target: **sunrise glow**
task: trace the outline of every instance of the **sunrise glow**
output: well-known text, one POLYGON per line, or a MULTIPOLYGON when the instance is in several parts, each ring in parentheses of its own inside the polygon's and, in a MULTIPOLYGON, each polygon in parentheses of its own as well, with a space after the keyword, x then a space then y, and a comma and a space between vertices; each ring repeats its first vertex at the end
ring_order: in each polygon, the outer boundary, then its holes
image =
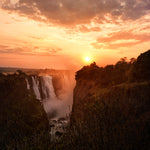
POLYGON ((91 58, 87 56, 86 58, 85 56, 85 61, 88 62, 92 59, 91 58))
POLYGON ((129 1, 130 0, 122 2, 118 0, 111 1, 107 0, 101 0, 100 2, 96 0, 89 1, 71 0, 63 0, 65 1, 57 0, 37 0, 30 1, 24 0, 25 1, 17 0, 1 0, 0 5, 0 59, 0 67, 17 67, 40 68, 51 68, 68 69, 73 68, 78 69, 84 65, 93 61, 90 56, 92 56, 98 65, 104 66, 104 65, 116 63, 120 58, 125 57, 129 59, 132 57, 136 57, 141 53, 149 49, 150 33, 150 12, 148 9, 149 4, 148 1, 142 1, 134 0, 134 4, 129 1), (81 58, 86 54, 91 54, 86 58, 81 58), (105 12, 105 8, 107 8, 105 12))

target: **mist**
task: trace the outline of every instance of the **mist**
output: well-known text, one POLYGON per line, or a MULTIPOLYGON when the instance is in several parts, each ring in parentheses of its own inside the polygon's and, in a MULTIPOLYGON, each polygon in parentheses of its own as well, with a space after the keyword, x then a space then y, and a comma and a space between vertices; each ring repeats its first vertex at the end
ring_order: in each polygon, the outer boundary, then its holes
MULTIPOLYGON (((46 70, 42 72, 37 76, 31 76, 32 80, 31 82, 33 87, 34 95, 35 93, 36 98, 40 100, 49 119, 56 119, 69 117, 70 114, 72 109, 73 99, 73 89, 75 85, 74 72, 72 71, 68 71, 50 70, 46 70)), ((29 87, 28 83, 27 85, 27 89, 29 87)), ((27 83, 29 82, 27 81, 26 81, 27 83)))

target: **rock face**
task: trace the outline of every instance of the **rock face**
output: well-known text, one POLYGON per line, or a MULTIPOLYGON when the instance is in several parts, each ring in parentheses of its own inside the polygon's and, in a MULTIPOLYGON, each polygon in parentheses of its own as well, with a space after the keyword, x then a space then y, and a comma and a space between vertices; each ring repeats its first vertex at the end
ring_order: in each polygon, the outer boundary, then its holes
MULTIPOLYGON (((119 85, 120 83, 128 85, 127 83, 142 82, 146 81, 145 82, 149 83, 150 79, 150 50, 146 51, 146 52, 141 54, 133 64, 125 62, 124 63, 124 59, 121 63, 120 61, 113 66, 107 66, 104 68, 100 68, 95 64, 97 63, 93 63, 89 66, 86 66, 84 67, 76 73, 76 85, 74 91, 73 111, 73 115, 75 111, 76 116, 78 113, 78 117, 76 118, 82 118, 80 117, 84 114, 83 111, 83 107, 86 103, 90 103, 89 99, 92 96, 100 95, 98 94, 102 91, 107 91, 107 90, 119 85), (119 64, 123 65, 120 67, 124 67, 126 64, 126 69, 125 74, 128 74, 127 78, 125 82, 118 82, 119 84, 115 83, 114 85, 110 86, 109 85, 101 86, 101 83, 105 82, 109 82, 105 80, 109 80, 110 82, 114 82, 113 78, 115 78, 114 75, 118 70, 114 70, 118 67, 118 63, 119 64), (100 77, 102 76, 101 74, 108 76, 109 75, 109 79, 100 77), (109 74, 108 70, 109 67, 109 72, 111 67, 112 69, 113 74, 109 74)), ((139 94, 137 91, 137 95, 139 94)))
POLYGON ((87 102, 90 96, 94 94, 98 89, 95 85, 95 82, 93 81, 89 81, 89 82, 85 80, 80 80, 78 81, 77 79, 76 84, 76 85, 74 89, 73 102, 72 112, 71 119, 71 123, 75 123, 74 122, 77 118, 80 119, 82 118, 85 112, 84 113, 84 108, 83 108, 84 106, 87 102), (74 120, 73 118, 75 117, 76 119, 74 120))
MULTIPOLYGON (((149 108, 150 104, 150 82, 143 82, 137 83, 118 85, 108 89, 100 89, 94 93, 89 95, 87 94, 80 102, 75 95, 74 101, 76 101, 73 106, 73 110, 71 118, 71 122, 73 133, 71 134, 74 136, 69 139, 78 139, 79 145, 85 149, 87 149, 90 145, 91 149, 113 149, 117 150, 122 149, 148 149, 149 145, 149 134, 150 112, 149 108)), ((69 146, 74 145, 78 141, 74 140, 69 146)), ((77 146, 71 149, 75 149, 80 148, 77 146)), ((76 89, 74 94, 78 94, 76 89)), ((81 94, 83 92, 80 88, 81 94)))
POLYGON ((141 69, 143 73, 148 77, 141 81, 142 78, 137 78, 131 82, 126 82, 121 84, 117 84, 110 87, 101 88, 97 83, 97 78, 90 80, 92 75, 90 75, 90 78, 83 78, 87 76, 81 69, 80 73, 80 77, 77 75, 76 81, 76 85, 74 91, 74 95, 73 108, 71 118, 71 129, 69 133, 67 138, 73 139, 64 146, 69 149, 88 149, 90 146, 90 149, 112 149, 116 150, 123 149, 149 149, 149 136, 150 112, 149 108, 150 104, 150 76, 147 76, 148 70, 150 63, 148 65, 149 59, 149 51, 144 54, 138 57, 137 61, 131 66, 135 73, 139 74, 139 70, 141 69), (139 68, 136 73, 135 68, 139 68), (141 68, 142 65, 145 68, 141 68))

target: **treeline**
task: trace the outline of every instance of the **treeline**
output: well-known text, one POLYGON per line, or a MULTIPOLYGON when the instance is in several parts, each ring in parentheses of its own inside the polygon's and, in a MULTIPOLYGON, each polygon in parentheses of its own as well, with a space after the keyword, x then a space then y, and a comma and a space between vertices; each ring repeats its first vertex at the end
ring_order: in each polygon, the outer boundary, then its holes
POLYGON ((150 64, 150 58, 149 60, 150 54, 150 50, 140 55, 137 59, 137 60, 134 58, 132 58, 128 63, 126 58, 127 57, 123 58, 114 65, 108 65, 104 67, 101 67, 97 66, 95 62, 88 66, 85 66, 80 70, 76 72, 76 77, 75 75, 76 80, 86 80, 90 81, 91 80, 96 82, 99 87, 111 87, 111 86, 127 82, 141 81, 148 80, 150 76, 150 68, 148 64, 150 64))

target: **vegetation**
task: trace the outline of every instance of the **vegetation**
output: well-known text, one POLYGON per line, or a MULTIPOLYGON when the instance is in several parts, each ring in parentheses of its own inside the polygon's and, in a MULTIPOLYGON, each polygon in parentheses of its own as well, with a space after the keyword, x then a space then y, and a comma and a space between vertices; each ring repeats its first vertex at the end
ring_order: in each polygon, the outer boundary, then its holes
POLYGON ((122 59, 114 65, 110 65, 103 68, 96 65, 96 63, 93 63, 89 66, 84 67, 76 73, 76 79, 77 83, 74 92, 74 102, 73 109, 71 117, 71 124, 70 128, 59 143, 57 143, 57 146, 65 150, 70 150, 68 149, 77 150, 88 150, 86 149, 95 150, 100 150, 98 149, 107 150, 138 150, 136 149, 148 150, 150 147, 149 141, 150 137, 149 130, 150 132, 150 112, 149 108, 150 104, 150 77, 149 73, 150 69, 150 62, 149 64, 150 56, 150 50, 145 53, 139 56, 137 60, 133 59, 127 63, 125 58, 122 59))
POLYGON ((99 87, 104 88, 123 83, 128 82, 142 81, 149 80, 150 78, 150 50, 148 50, 148 51, 140 55, 137 59, 133 58, 128 62, 126 60, 126 56, 125 58, 121 58, 115 65, 108 65, 104 67, 101 67, 97 66, 95 62, 88 66, 85 66, 80 70, 76 72, 76 76, 75 77, 77 81, 82 80, 93 81, 97 83, 99 87))
POLYGON ((132 67, 130 77, 129 76, 130 81, 143 81, 150 80, 150 50, 140 55, 137 59, 132 67))
POLYGON ((150 50, 138 56, 137 60, 133 59, 129 62, 127 62, 125 57, 114 65, 108 65, 105 67, 98 67, 95 62, 88 66, 84 67, 76 73, 76 86, 74 92, 74 101, 72 113, 71 115, 70 126, 65 134, 58 141, 51 143, 48 131, 49 130, 46 115, 39 101, 37 101, 30 91, 26 89, 25 79, 27 76, 22 71, 18 70, 16 74, 10 75, 5 75, 0 72, 0 145, 0 149, 41 149, 48 150, 46 149, 59 150, 100 150, 98 149, 107 150, 150 150, 150 145, 149 141, 150 137, 150 111, 149 109, 150 103, 150 50))
POLYGON ((108 65, 105 67, 98 67, 95 62, 88 66, 85 66, 80 70, 76 73, 76 79, 79 80, 91 80, 97 83, 99 87, 103 88, 106 87, 110 87, 114 85, 123 83, 128 81, 128 78, 129 72, 134 62, 132 61, 128 62, 127 63, 126 58, 123 58, 114 65, 108 65))
POLYGON ((0 149, 4 150, 7 149, 17 149, 21 150, 26 149, 47 149, 47 147, 49 147, 50 136, 49 135, 49 126, 47 118, 42 106, 38 100, 36 100, 34 95, 26 88, 26 84, 25 80, 26 74, 21 71, 17 71, 17 73, 10 75, 5 75, 1 73, 0 76, 0 149))
POLYGON ((75 105, 71 120, 72 120, 70 129, 64 137, 63 142, 64 149, 67 150, 71 149, 74 150, 78 149, 81 150, 88 150, 86 149, 94 150, 98 150, 100 149, 105 150, 109 149, 114 150, 136 150, 138 149, 143 150, 147 150, 150 148, 149 141, 150 137, 149 132, 150 128, 149 127, 149 119, 150 111, 148 106, 150 105, 149 96, 150 98, 150 82, 143 82, 141 83, 123 84, 112 88, 100 90, 94 94, 90 96, 89 95, 84 99, 84 103, 80 102, 75 105))

